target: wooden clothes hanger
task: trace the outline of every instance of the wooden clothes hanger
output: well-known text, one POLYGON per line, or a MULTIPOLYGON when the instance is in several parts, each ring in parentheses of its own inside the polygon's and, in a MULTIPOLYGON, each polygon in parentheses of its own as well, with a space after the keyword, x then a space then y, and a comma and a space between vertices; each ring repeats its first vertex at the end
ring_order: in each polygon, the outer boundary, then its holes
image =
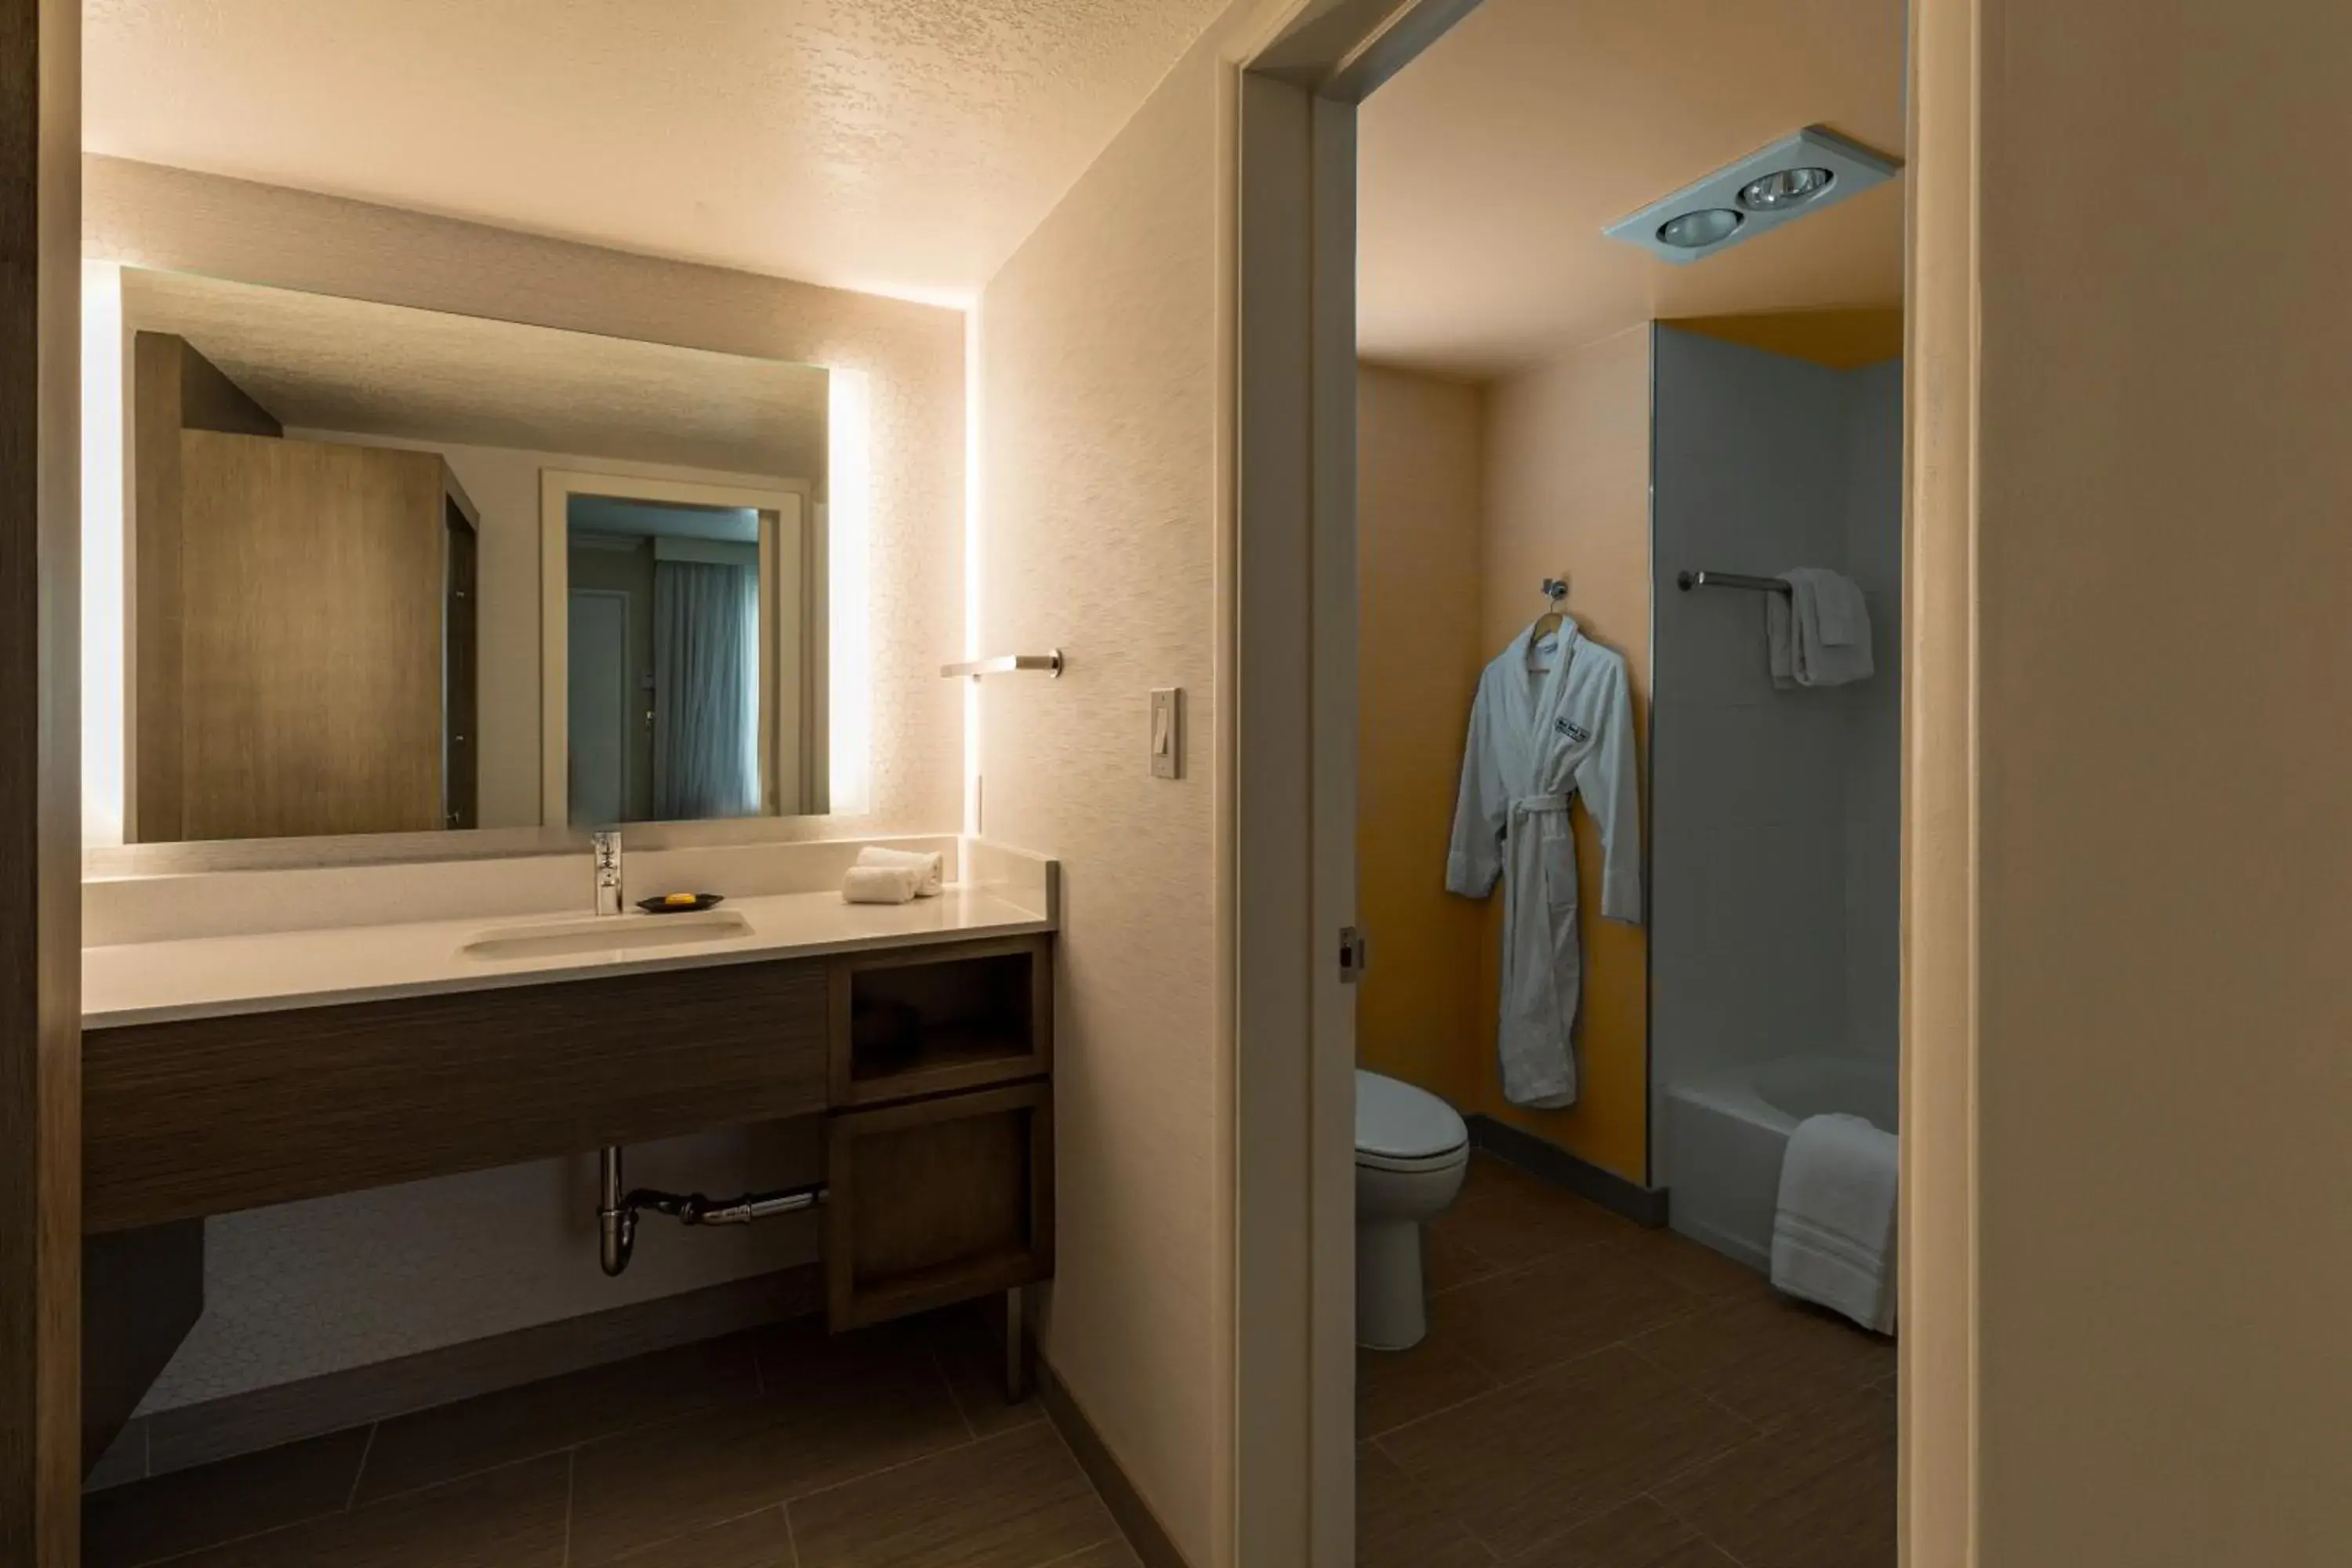
POLYGON ((1559 608, 1568 594, 1568 584, 1564 578, 1546 578, 1540 587, 1552 608, 1538 617, 1533 626, 1530 638, 1531 642, 1558 631, 1564 623, 1564 613, 1559 608))

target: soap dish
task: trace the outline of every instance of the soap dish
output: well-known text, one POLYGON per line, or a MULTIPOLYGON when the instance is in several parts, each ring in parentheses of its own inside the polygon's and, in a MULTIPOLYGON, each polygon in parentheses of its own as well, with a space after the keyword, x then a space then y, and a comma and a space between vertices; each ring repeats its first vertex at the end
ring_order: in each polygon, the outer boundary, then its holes
POLYGON ((694 894, 690 902, 670 902, 667 896, 654 897, 638 900, 637 907, 648 914, 672 914, 706 910, 715 907, 723 901, 723 896, 713 893, 694 894))

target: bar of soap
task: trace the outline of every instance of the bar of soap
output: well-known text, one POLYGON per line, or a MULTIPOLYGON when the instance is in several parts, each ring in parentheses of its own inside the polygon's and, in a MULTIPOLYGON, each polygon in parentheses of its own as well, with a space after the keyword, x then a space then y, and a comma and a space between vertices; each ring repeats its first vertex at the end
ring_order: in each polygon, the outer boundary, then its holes
POLYGON ((698 895, 692 893, 671 893, 663 899, 664 905, 674 907, 691 906, 698 901, 698 895))

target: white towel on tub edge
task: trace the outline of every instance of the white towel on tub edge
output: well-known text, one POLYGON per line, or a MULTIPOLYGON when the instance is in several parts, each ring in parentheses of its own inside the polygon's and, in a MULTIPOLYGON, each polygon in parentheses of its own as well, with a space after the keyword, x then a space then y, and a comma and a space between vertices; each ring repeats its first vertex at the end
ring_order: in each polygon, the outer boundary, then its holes
POLYGON ((1771 1253, 1771 1283, 1788 1294, 1833 1309, 1876 1332, 1894 1333, 1896 1312, 1895 1269, 1900 1140, 1860 1116, 1832 1114, 1806 1118, 1790 1136, 1781 1172, 1771 1253))

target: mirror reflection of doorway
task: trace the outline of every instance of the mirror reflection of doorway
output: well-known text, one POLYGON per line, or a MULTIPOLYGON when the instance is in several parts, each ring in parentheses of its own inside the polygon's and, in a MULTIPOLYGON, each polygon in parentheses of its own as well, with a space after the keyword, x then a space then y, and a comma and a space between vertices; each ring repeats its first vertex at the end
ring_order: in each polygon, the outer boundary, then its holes
POLYGON ((563 671, 563 687, 548 710, 570 733, 549 752, 562 758, 559 782, 566 820, 576 826, 715 819, 803 809, 813 716, 804 691, 813 678, 802 586, 807 580, 797 495, 618 479, 605 483, 660 489, 657 498, 565 488, 548 510, 562 571, 551 603, 565 646, 547 649, 548 667, 563 671), (773 499, 776 508, 729 502, 773 499))
POLYGON ((633 735, 631 719, 630 594, 603 589, 572 589, 569 596, 569 636, 570 821, 580 824, 607 825, 626 819, 631 798, 633 735))

